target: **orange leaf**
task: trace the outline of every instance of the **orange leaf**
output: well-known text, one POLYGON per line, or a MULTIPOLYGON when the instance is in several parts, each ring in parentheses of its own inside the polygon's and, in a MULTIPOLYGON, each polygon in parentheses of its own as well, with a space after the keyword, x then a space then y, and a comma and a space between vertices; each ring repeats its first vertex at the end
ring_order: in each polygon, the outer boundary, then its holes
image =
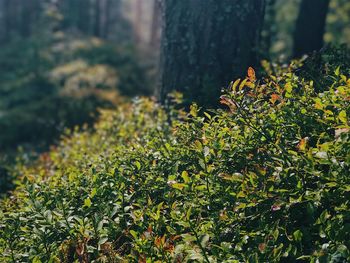
POLYGON ((175 246, 174 245, 169 243, 169 244, 166 245, 164 249, 166 251, 170 253, 171 253, 175 250, 175 246))
POLYGON ((275 94, 272 94, 270 100, 272 104, 275 104, 276 101, 280 99, 279 95, 275 94))
POLYGON ((165 235, 162 237, 157 236, 154 242, 154 243, 157 248, 164 247, 165 243, 165 235))
POLYGON ((138 263, 146 263, 147 261, 146 256, 144 255, 140 255, 139 260, 138 258, 138 263))
POLYGON ((251 67, 249 67, 248 70, 248 78, 251 82, 255 82, 256 81, 256 77, 255 70, 251 67))
POLYGON ((304 139, 301 139, 298 145, 298 149, 301 151, 305 151, 306 149, 307 142, 307 138, 302 138, 304 139))
POLYGON ((264 252, 266 248, 266 244, 264 243, 260 243, 258 247, 260 252, 264 253, 262 252, 264 252))
POLYGON ((236 109, 236 105, 234 101, 227 97, 223 95, 220 98, 220 103, 226 105, 230 108, 231 111, 234 111, 236 109))

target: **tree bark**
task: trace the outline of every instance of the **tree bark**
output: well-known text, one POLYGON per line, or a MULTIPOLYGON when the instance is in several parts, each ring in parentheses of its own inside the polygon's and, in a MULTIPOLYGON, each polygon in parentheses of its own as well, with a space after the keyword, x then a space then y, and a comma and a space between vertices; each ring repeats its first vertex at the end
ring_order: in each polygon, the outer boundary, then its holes
POLYGON ((261 47, 262 56, 270 61, 271 57, 271 47, 276 34, 276 27, 274 26, 276 22, 276 0, 267 0, 266 3, 265 14, 264 25, 262 35, 261 47))
POLYGON ((153 8, 152 21, 150 35, 150 47, 152 48, 156 48, 158 49, 160 44, 160 40, 161 22, 161 11, 160 4, 159 0, 153 0, 153 8))
POLYGON ((21 3, 21 11, 20 15, 21 21, 21 33, 22 37, 29 37, 31 34, 33 24, 36 22, 36 11, 37 13, 36 6, 36 0, 27 0, 22 2, 21 3))
POLYGON ((11 18, 11 4, 10 0, 4 0, 4 37, 4 42, 8 42, 11 36, 12 27, 11 18))
POLYGON ((302 0, 299 13, 296 24, 296 28, 294 34, 294 39, 293 56, 298 57, 316 50, 320 50, 323 45, 323 38, 325 30, 326 19, 328 11, 329 5, 330 0, 302 0))
POLYGON ((77 27, 78 27, 80 31, 86 34, 91 34, 91 16, 90 12, 91 6, 91 1, 89 0, 79 0, 78 3, 79 9, 78 7, 77 13, 78 11, 78 19, 77 23, 78 23, 77 27))
POLYGON ((187 102, 195 101, 202 105, 213 106, 217 104, 222 88, 227 86, 230 81, 238 77, 245 76, 247 67, 257 65, 257 48, 263 23, 264 11, 265 4, 263 0, 247 0, 243 1, 237 0, 189 0, 185 1, 173 0, 165 0, 163 8, 163 24, 161 53, 161 79, 158 94, 160 101, 164 103, 169 92, 176 90, 184 93, 184 97, 187 102))
POLYGON ((104 27, 104 31, 103 35, 105 39, 108 39, 109 35, 110 26, 111 20, 111 10, 113 5, 111 0, 106 0, 105 7, 104 16, 105 14, 104 27))
POLYGON ((138 44, 140 44, 142 40, 142 30, 143 12, 143 7, 142 0, 136 0, 135 3, 135 42, 138 44))
POLYGON ((95 0, 95 11, 94 9, 95 14, 94 21, 94 36, 99 37, 101 37, 101 15, 100 0, 95 0))

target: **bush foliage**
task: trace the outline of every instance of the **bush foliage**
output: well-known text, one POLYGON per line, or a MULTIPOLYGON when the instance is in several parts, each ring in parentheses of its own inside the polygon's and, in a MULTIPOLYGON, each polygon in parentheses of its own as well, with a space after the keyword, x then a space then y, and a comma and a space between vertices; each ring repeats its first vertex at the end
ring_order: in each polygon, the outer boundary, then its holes
POLYGON ((35 165, 18 164, 17 170, 20 177, 17 190, 1 203, 0 226, 0 261, 5 262, 232 262, 348 262, 350 258, 350 138, 349 129, 350 75, 339 67, 334 67, 327 78, 333 81, 320 92, 314 88, 314 81, 299 76, 294 65, 277 69, 265 62, 267 77, 257 80, 253 69, 249 69, 247 78, 233 82, 220 100, 225 109, 205 111, 193 104, 188 112, 179 108, 180 95, 174 94, 166 110, 149 99, 137 99, 131 104, 120 105, 117 111, 103 111, 94 133, 85 130, 68 132, 58 147, 43 155, 35 165))

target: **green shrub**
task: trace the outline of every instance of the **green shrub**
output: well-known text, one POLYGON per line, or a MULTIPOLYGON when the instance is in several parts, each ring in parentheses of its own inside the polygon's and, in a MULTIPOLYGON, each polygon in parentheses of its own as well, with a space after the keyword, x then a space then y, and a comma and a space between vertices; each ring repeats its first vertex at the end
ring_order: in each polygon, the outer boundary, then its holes
MULTIPOLYGON (((349 125, 350 80, 340 67, 330 73, 333 82, 320 93, 315 92, 313 81, 301 79, 293 72, 295 68, 285 68, 276 75, 270 75, 261 80, 256 80, 254 71, 250 69, 247 79, 233 82, 221 101, 229 110, 204 111, 193 105, 188 113, 179 109, 176 103, 166 111, 150 99, 139 99, 130 104, 121 105, 116 112, 104 111, 94 133, 82 130, 66 134, 59 145, 33 165, 18 164, 17 170, 22 179, 12 196, 2 201, 0 220, 1 231, 0 246, 0 261, 5 262, 142 262, 348 262, 350 258, 350 140, 349 125)), ((172 101, 180 100, 177 94, 172 101)))
POLYGON ((331 86, 334 81, 334 77, 332 73, 336 70, 340 64, 342 68, 343 74, 350 75, 350 53, 348 48, 345 45, 337 47, 335 46, 327 46, 323 48, 320 52, 314 52, 311 56, 307 57, 303 63, 303 65, 298 71, 299 75, 304 78, 313 80, 315 85, 315 90, 319 92, 324 90, 331 86))

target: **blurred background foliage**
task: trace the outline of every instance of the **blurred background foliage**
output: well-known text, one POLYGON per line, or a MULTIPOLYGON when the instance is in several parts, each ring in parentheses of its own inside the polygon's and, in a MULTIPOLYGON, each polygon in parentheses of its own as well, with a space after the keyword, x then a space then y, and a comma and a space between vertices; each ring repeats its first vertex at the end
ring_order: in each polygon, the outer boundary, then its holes
POLYGON ((0 5, 0 193, 8 188, 11 181, 10 170, 20 148, 20 156, 24 153, 34 158, 37 152, 46 151, 51 144, 55 144, 65 129, 84 125, 91 126, 98 116, 100 108, 114 108, 119 102, 138 95, 151 95, 150 83, 151 79, 148 73, 150 66, 139 62, 141 54, 136 46, 132 28, 134 22, 122 13, 124 9, 130 8, 128 3, 119 0, 113 1, 96 0, 90 1, 54 1, 48 0, 12 1, 2 0, 0 5))
MULTIPOLYGON (((295 24, 299 11, 301 0, 267 0, 267 8, 265 16, 265 28, 263 32, 263 40, 265 49, 263 51, 264 56, 285 61, 292 55, 293 41, 293 33, 295 29, 295 24)), ((346 0, 331 0, 329 6, 326 24, 326 31, 324 35, 324 40, 326 44, 337 44, 350 43, 350 1, 346 0)))
MULTIPOLYGON (((55 139, 65 128, 92 122, 95 118, 99 107, 110 107, 117 104, 120 96, 148 95, 150 91, 144 71, 137 59, 134 48, 124 32, 118 32, 114 35, 120 37, 120 41, 116 43, 117 37, 113 41, 106 38, 101 38, 88 34, 84 34, 83 29, 77 31, 80 22, 73 19, 79 10, 75 10, 63 5, 60 10, 54 3, 46 4, 42 6, 42 13, 38 20, 34 22, 32 35, 22 38, 12 31, 13 37, 2 45, 0 56, 0 130, 0 151, 11 149, 19 145, 29 143, 38 150, 43 149, 55 139)), ((122 31, 126 29, 118 28, 113 28, 122 31)), ((71 3, 78 1, 65 1, 71 3)))

